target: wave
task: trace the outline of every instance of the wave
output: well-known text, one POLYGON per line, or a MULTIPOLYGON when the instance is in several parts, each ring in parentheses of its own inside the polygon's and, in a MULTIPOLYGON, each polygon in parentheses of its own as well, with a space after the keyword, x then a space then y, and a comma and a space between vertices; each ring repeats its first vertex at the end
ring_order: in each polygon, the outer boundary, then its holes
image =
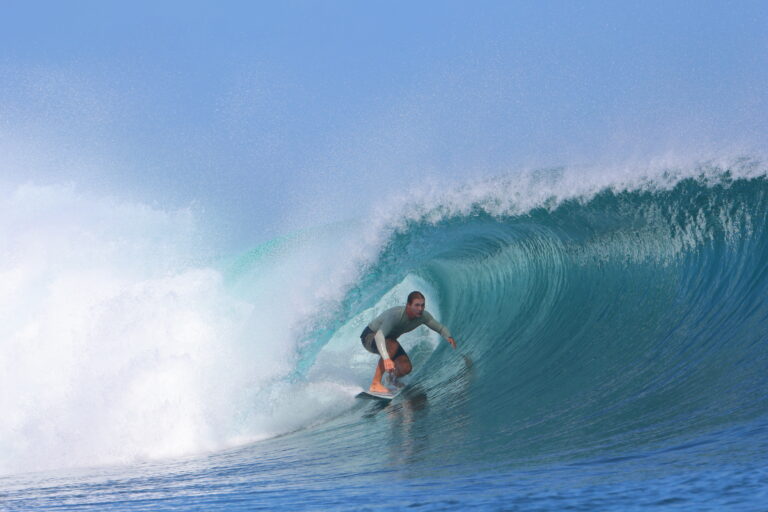
MULTIPOLYGON (((339 338, 348 338, 346 350, 355 351, 355 331, 381 310, 403 299, 413 287, 427 288, 427 304, 451 328, 462 348, 457 352, 432 337, 436 350, 419 363, 410 384, 430 399, 431 413, 423 426, 438 438, 462 432, 461 449, 437 450, 433 456, 456 461, 502 459, 506 461, 595 456, 599 453, 626 453, 665 443, 683 443, 720 429, 735 429, 766 418, 768 383, 764 370, 768 353, 764 329, 768 308, 763 300, 768 290, 767 182, 764 176, 740 178, 722 170, 708 175, 700 174, 658 187, 658 182, 631 189, 604 189, 591 196, 579 196, 538 206, 522 213, 490 212, 479 202, 457 214, 440 205, 438 216, 428 212, 399 225, 375 263, 350 291, 338 319, 353 318, 325 342, 320 331, 314 332, 323 347, 340 345, 339 338)), ((310 349, 303 356, 323 366, 327 361, 310 349)), ((410 346, 419 348, 427 335, 414 336, 410 346)), ((335 347, 334 358, 344 353, 335 347)))
MULTIPOLYGON (((759 161, 741 160, 727 166, 715 164, 649 173, 563 169, 514 174, 443 189, 424 186, 370 216, 298 232, 217 261, 204 252, 190 212, 168 212, 113 200, 99 200, 68 189, 25 187, 5 198, 3 232, 16 249, 2 254, 3 311, 2 388, 15 390, 2 398, 0 471, 7 473, 70 466, 120 463, 221 449, 338 421, 350 422, 362 412, 352 397, 370 378, 376 358, 359 348, 358 333, 379 311, 402 302, 409 291, 420 288, 427 297, 427 307, 453 331, 461 346, 455 352, 429 332, 416 331, 403 339, 415 365, 409 391, 429 400, 430 412, 419 427, 463 445, 447 455, 458 460, 539 460, 631 451, 639 447, 694 438, 712 430, 740 426, 766 415, 765 341, 762 328, 766 318, 766 173, 759 161), (70 219, 62 211, 85 212, 70 219)), ((444 443, 436 443, 423 457, 446 457, 444 443)))

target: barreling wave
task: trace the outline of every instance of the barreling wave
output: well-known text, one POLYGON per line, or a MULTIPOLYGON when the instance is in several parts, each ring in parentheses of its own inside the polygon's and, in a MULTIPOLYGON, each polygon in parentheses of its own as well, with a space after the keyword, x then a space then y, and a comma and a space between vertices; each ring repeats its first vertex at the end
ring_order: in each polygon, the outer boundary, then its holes
POLYGON ((0 251, 0 301, 5 304, 0 355, 4 387, 17 390, 2 396, 0 474, 99 464, 119 464, 221 450, 283 435, 279 443, 290 443, 290 432, 312 432, 311 450, 323 446, 366 454, 365 465, 387 429, 385 421, 370 425, 367 408, 352 397, 369 382, 376 358, 360 348, 358 333, 380 310, 401 303, 412 288, 426 292, 428 309, 452 330, 460 344, 457 352, 428 332, 415 331, 402 340, 415 365, 407 393, 391 409, 421 411, 408 434, 389 443, 396 447, 414 439, 432 439, 414 459, 433 470, 454 462, 507 462, 585 459, 695 443, 713 431, 750 431, 765 426, 768 409, 766 322, 768 180, 760 162, 742 161, 730 167, 716 166, 648 174, 562 170, 516 174, 434 191, 425 186, 371 218, 296 232, 220 262, 202 257, 191 212, 162 212, 140 205, 95 200, 68 189, 26 187, 0 201, 2 231, 13 250, 0 251))
POLYGON ((500 208, 499 191, 458 210, 440 206, 422 211, 397 226, 374 264, 370 265, 333 315, 307 337, 298 368, 310 369, 340 334, 352 338, 362 322, 394 300, 402 300, 409 285, 429 289, 427 303, 452 330, 461 346, 456 353, 443 343, 421 360, 411 380, 411 394, 429 398, 430 412, 419 428, 434 433, 433 439, 451 439, 451 450, 439 442, 430 453, 442 461, 556 459, 632 452, 669 443, 683 445, 714 431, 745 428, 754 421, 765 422, 768 411, 768 341, 765 327, 768 316, 768 234, 766 228, 768 180, 759 173, 745 178, 718 169, 659 185, 653 182, 630 188, 608 187, 591 194, 544 202, 526 211, 500 208), (398 297, 381 303, 394 290, 398 297))

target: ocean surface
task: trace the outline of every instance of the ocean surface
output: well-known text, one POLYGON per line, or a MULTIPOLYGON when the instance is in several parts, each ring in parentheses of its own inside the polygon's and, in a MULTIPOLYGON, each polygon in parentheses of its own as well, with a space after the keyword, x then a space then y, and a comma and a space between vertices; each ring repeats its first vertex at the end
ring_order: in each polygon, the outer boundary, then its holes
POLYGON ((762 163, 746 159, 724 164, 595 170, 559 169, 524 172, 469 182, 444 190, 421 189, 364 218, 326 223, 228 254, 207 250, 193 212, 164 210, 66 188, 25 186, 3 192, 0 227, 7 244, 0 255, 0 388, 0 510, 396 510, 767 510, 768 498, 768 180, 762 163), (455 350, 424 327, 400 338, 415 364, 404 391, 390 403, 354 398, 369 383, 377 359, 360 347, 359 333, 380 311, 402 303, 414 288, 426 294, 427 309, 453 332, 459 347, 455 350))

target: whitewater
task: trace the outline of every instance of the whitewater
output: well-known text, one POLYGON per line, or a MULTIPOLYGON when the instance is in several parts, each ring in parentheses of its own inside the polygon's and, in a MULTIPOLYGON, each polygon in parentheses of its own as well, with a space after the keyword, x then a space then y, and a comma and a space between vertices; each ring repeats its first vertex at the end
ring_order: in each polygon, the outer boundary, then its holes
POLYGON ((218 248, 196 208, 175 209, 86 192, 76 186, 28 184, 0 188, 0 510, 252 510, 261 508, 318 509, 632 509, 761 510, 768 501, 768 330, 768 177, 761 159, 742 158, 692 163, 651 162, 608 167, 522 170, 450 185, 421 181, 408 193, 340 221, 318 218, 315 224, 244 249, 218 248), (415 365, 404 392, 390 404, 355 399, 369 383, 377 359, 360 346, 359 333, 377 314, 404 301, 412 289, 424 292, 428 310, 456 336, 457 350, 423 327, 400 339, 415 365))

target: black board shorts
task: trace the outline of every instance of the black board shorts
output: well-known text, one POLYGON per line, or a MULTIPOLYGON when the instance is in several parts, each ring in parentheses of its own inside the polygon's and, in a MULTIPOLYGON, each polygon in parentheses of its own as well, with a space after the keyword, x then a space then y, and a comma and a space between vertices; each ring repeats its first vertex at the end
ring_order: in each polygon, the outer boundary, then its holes
MULTIPOLYGON (((367 351, 377 355, 380 355, 375 342, 375 332, 371 330, 367 325, 360 335, 361 341, 363 346, 367 351)), ((392 359, 396 359, 402 355, 407 355, 407 354, 398 340, 394 340, 398 342, 398 347, 397 351, 392 359)))

